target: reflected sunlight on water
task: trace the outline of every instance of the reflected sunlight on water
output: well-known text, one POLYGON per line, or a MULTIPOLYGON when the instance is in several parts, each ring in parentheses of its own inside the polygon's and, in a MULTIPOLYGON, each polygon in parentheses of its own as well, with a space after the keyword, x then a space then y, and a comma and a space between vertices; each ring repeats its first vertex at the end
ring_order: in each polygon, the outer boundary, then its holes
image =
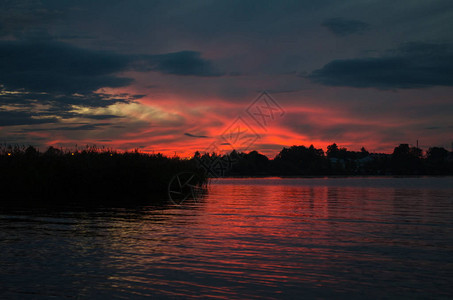
POLYGON ((0 298, 24 298, 69 297, 124 298, 146 296, 168 298, 177 297, 264 298, 325 297, 372 298, 395 297, 449 298, 453 295, 451 285, 453 278, 453 178, 341 178, 319 179, 224 179, 214 182, 205 196, 197 203, 188 203, 184 206, 162 206, 116 209, 41 211, 5 211, 0 214, 1 242, 0 298))

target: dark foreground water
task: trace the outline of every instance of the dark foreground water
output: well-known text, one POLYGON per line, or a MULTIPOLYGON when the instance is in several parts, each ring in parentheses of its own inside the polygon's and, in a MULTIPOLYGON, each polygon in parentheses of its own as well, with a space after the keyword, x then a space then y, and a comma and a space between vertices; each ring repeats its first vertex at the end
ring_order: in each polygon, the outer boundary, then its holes
POLYGON ((341 178, 319 179, 223 179, 212 184, 207 194, 197 203, 188 203, 180 207, 156 206, 128 208, 35 210, 2 210, 0 214, 0 299, 72 298, 192 298, 294 298, 453 298, 453 178, 445 178, 341 178))

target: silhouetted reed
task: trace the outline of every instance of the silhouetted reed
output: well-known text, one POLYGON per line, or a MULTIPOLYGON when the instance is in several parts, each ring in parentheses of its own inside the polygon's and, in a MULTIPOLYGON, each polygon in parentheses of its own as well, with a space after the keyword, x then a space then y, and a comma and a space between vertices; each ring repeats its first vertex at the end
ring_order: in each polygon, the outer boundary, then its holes
POLYGON ((195 162, 177 157, 172 158, 166 157, 161 154, 144 154, 137 151, 121 153, 107 149, 101 149, 94 147, 87 147, 83 150, 73 151, 66 149, 59 149, 52 147, 42 153, 32 147, 20 147, 2 146, 0 150, 0 170, 1 204, 7 204, 23 202, 32 203, 78 204, 101 203, 121 203, 159 201, 166 198, 168 184, 173 176, 179 172, 186 171, 199 172, 200 181, 204 181, 204 174, 198 171, 195 162))

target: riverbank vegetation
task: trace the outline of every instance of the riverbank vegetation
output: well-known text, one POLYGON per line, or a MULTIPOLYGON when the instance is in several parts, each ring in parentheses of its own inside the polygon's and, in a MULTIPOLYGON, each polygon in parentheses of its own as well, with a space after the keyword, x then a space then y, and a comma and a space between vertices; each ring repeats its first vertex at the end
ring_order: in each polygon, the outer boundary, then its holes
POLYGON ((0 174, 1 202, 5 203, 22 201, 29 202, 74 203, 113 203, 117 202, 126 203, 133 201, 150 201, 158 199, 166 199, 167 187, 173 176, 179 172, 186 171, 199 172, 200 183, 205 180, 203 173, 198 171, 195 161, 181 159, 177 157, 169 158, 159 154, 151 155, 139 153, 138 151, 121 153, 106 149, 99 149, 95 147, 87 147, 83 150, 73 151, 50 147, 44 152, 40 152, 32 147, 15 147, 7 146, 0 148, 0 174))
POLYGON ((234 151, 224 156, 214 153, 196 154, 190 160, 177 157, 166 157, 161 154, 144 154, 137 151, 121 153, 113 150, 90 147, 74 151, 50 147, 42 153, 33 147, 6 146, 0 147, 0 175, 1 203, 19 202, 82 203, 128 203, 136 201, 148 202, 166 199, 168 195, 169 184, 179 172, 196 173, 197 185, 204 185, 210 177, 237 176, 299 176, 404 175, 453 175, 453 153, 443 148, 433 147, 426 151, 403 143, 395 148, 392 154, 370 153, 364 148, 359 151, 351 151, 333 144, 328 147, 326 152, 313 146, 294 146, 282 149, 275 158, 270 159, 256 151, 241 153, 234 151))

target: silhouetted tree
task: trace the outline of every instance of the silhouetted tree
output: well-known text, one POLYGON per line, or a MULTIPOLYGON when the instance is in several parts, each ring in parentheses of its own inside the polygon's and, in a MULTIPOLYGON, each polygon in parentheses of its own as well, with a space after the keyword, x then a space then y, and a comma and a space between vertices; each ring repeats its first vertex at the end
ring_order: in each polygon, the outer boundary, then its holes
POLYGON ((325 160, 324 151, 321 149, 317 149, 312 145, 308 148, 301 146, 293 146, 289 148, 283 148, 279 154, 275 158, 273 162, 274 170, 277 174, 292 175, 302 175, 319 174, 323 172, 327 169, 327 164, 325 160))
POLYGON ((361 158, 365 157, 369 155, 369 152, 364 148, 366 147, 362 147, 361 150, 361 158))
POLYGON ((450 153, 446 149, 439 147, 431 147, 427 152, 426 163, 427 173, 435 175, 440 175, 447 174, 453 170, 453 162, 448 159, 450 153))
POLYGON ((338 155, 339 149, 336 143, 334 143, 328 146, 327 147, 327 157, 337 157, 338 155))
POLYGON ((445 148, 439 147, 431 147, 427 152, 427 159, 432 161, 435 162, 442 162, 448 158, 449 153, 445 148))
POLYGON ((194 154, 194 158, 200 158, 201 156, 199 151, 196 151, 194 154))
POLYGON ((232 175, 251 176, 260 175, 264 175, 269 174, 269 161, 268 157, 256 151, 252 151, 247 154, 243 153, 239 153, 234 150, 227 156, 228 160, 231 164, 232 168, 229 174, 232 175))
POLYGON ((26 148, 25 153, 26 156, 33 157, 38 155, 38 151, 32 146, 30 146, 26 148))
POLYGON ((416 147, 411 147, 407 144, 400 144, 397 148, 396 146, 392 155, 392 172, 395 174, 405 175, 422 174, 424 171, 422 160, 422 150, 416 147))
POLYGON ((53 147, 54 146, 50 146, 46 151, 44 154, 44 155, 49 156, 54 156, 62 154, 62 151, 58 149, 53 147))

